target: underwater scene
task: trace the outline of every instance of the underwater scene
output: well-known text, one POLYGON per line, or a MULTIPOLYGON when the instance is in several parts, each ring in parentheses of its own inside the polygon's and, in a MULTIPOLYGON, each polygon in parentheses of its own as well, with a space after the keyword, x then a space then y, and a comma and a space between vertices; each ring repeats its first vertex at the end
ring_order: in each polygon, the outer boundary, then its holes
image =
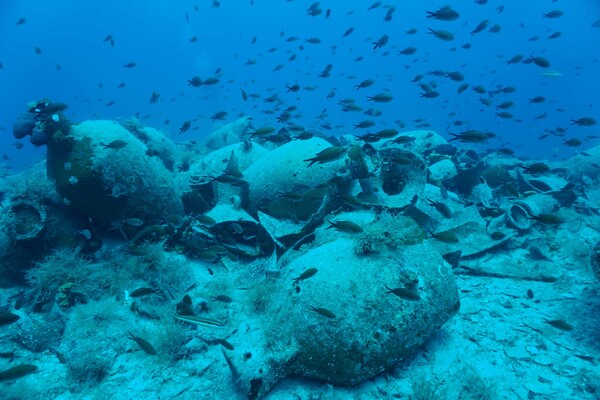
POLYGON ((596 0, 459 0, 452 1, 266 0, 29 1, 5 0, 0 3, 0 379, 0 399, 103 399, 310 400, 324 399, 489 400, 600 399, 600 110, 600 3, 596 0))

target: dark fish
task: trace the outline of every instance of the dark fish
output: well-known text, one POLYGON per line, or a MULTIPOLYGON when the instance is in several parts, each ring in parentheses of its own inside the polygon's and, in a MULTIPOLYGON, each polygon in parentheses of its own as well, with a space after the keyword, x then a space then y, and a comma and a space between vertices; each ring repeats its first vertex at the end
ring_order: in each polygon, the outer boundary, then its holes
POLYGON ((234 350, 234 346, 230 343, 224 339, 217 339, 217 343, 221 345, 227 349, 232 351, 234 350))
POLYGON ((109 149, 116 150, 121 149, 127 146, 128 144, 126 141, 117 139, 118 140, 114 140, 107 144, 105 144, 102 142, 99 144, 105 148, 103 149, 109 149))
POLYGON ((454 137, 448 141, 457 140, 464 143, 481 143, 487 141, 491 137, 490 133, 473 130, 468 130, 470 131, 465 131, 458 134, 454 134, 449 132, 448 133, 454 137))
POLYGON ((319 164, 330 162, 336 160, 342 156, 346 151, 345 147, 338 146, 334 146, 324 149, 315 155, 317 156, 303 160, 311 163, 307 167, 311 166, 315 163, 321 163, 319 164))
POLYGON ((311 306, 310 305, 310 310, 315 312, 327 318, 331 319, 335 319, 336 317, 336 315, 334 313, 327 309, 323 308, 318 308, 311 306))
POLYGON ((138 65, 134 62, 130 62, 128 63, 123 65, 124 68, 132 68, 137 66, 138 65))
POLYGON ((0 326, 5 325, 7 325, 15 322, 20 319, 20 316, 9 312, 1 311, 0 312, 0 326))
POLYGON ((436 11, 427 11, 427 18, 432 18, 444 21, 453 21, 459 18, 459 13, 457 12, 448 5, 447 5, 440 8, 436 11))
POLYGON ((213 85, 219 83, 220 80, 218 78, 214 77, 210 77, 206 79, 202 82, 202 84, 207 86, 209 85, 213 85))
POLYGON ((151 288, 144 287, 136 289, 129 294, 129 297, 137 298, 160 292, 160 289, 153 289, 151 288))
POLYGON ((290 86, 286 85, 287 90, 288 94, 290 92, 296 92, 300 90, 300 86, 299 84, 295 84, 290 86))
POLYGON ((294 283, 298 283, 299 281, 307 279, 315 275, 318 271, 318 269, 316 268, 309 268, 297 277, 295 278, 293 278, 294 283))
POLYGON ((389 37, 387 34, 383 34, 376 42, 372 42, 373 46, 374 44, 373 50, 375 50, 384 46, 389 42, 389 37))
POLYGON ((471 37, 472 36, 481 32, 487 28, 490 22, 490 20, 488 19, 484 19, 486 20, 481 21, 471 33, 471 37))
POLYGON ((343 37, 346 37, 353 33, 355 28, 353 27, 351 27, 347 29, 343 35, 343 37))
POLYGON ((573 330, 573 326, 567 322, 563 320, 558 319, 554 320, 551 320, 543 319, 543 322, 563 331, 569 331, 573 330))
POLYGON ((223 120, 227 117, 228 113, 225 111, 218 111, 211 116, 211 120, 214 121, 219 120, 223 120))
POLYGON ((446 72, 446 77, 450 78, 451 80, 459 82, 464 80, 464 75, 459 71, 449 71, 451 72, 446 72))
POLYGON ((582 117, 582 118, 571 120, 572 124, 571 125, 583 126, 587 127, 596 125, 596 123, 597 123, 595 119, 590 117, 582 117))
POLYGON ((372 79, 368 79, 361 82, 361 83, 355 86, 355 88, 356 90, 368 87, 373 85, 376 82, 372 79))
POLYGON ((538 162, 532 164, 528 166, 521 166, 525 172, 529 174, 536 175, 544 173, 550 170, 550 167, 544 163, 540 162, 538 162))
POLYGON ((247 101, 248 97, 248 95, 243 89, 239 89, 241 90, 242 99, 245 101, 247 101))
POLYGON ((397 53, 400 55, 411 55, 416 53, 417 52, 417 48, 413 47, 407 47, 397 53))
POLYGON ((389 102, 393 100, 393 96, 391 94, 387 93, 380 93, 373 96, 368 96, 368 101, 379 102, 389 102))
POLYGON ((213 301, 217 301, 225 303, 230 303, 233 301, 231 297, 224 295, 218 295, 216 296, 212 296, 213 301))
POLYGON ((428 199, 430 207, 431 206, 432 206, 441 214, 446 218, 452 218, 453 214, 451 210, 445 203, 436 201, 431 201, 433 200, 428 199))
POLYGON ((28 364, 21 364, 16 366, 0 372, 0 381, 5 381, 20 378, 27 375, 37 371, 38 367, 34 365, 28 364))
POLYGON ((551 66, 550 62, 545 58, 543 57, 538 57, 530 56, 528 60, 531 64, 531 62, 538 66, 542 68, 547 68, 551 66))
POLYGON ((335 228, 338 231, 348 233, 359 233, 363 231, 362 227, 350 221, 340 220, 338 221, 328 221, 330 225, 327 229, 335 228))
POLYGON ((370 120, 364 120, 366 121, 361 121, 354 125, 354 128, 357 129, 362 129, 369 128, 375 125, 375 122, 374 122, 370 120))
POLYGON ((377 8, 381 6, 383 2, 381 1, 377 1, 373 3, 372 3, 367 10, 369 11, 377 8))
POLYGON ((501 30, 501 25, 497 24, 493 24, 488 30, 488 32, 493 33, 499 33, 501 30))
POLYGON ((417 301, 421 299, 421 298, 417 291, 413 289, 403 288, 396 288, 392 289, 387 286, 384 287, 389 291, 386 293, 396 295, 396 296, 405 300, 412 301, 417 301))
POLYGON ((186 121, 185 120, 180 128, 179 133, 180 134, 181 134, 187 131, 191 128, 191 121, 187 120, 186 121))
POLYGON ((147 341, 141 338, 134 335, 130 332, 128 332, 130 336, 128 338, 134 340, 143 351, 147 354, 152 355, 156 355, 157 353, 154 347, 147 341))
POLYGON ((570 147, 576 147, 581 145, 582 143, 580 139, 576 138, 573 138, 569 139, 565 139, 563 140, 563 144, 570 147))
POLYGON ((450 41, 454 40, 454 35, 450 32, 446 30, 436 30, 429 28, 429 32, 428 33, 433 35, 437 38, 444 41, 450 41))
POLYGON ((41 48, 37 46, 34 49, 35 53, 38 55, 40 55, 42 52, 41 48))
POLYGON ((547 213, 541 213, 543 214, 536 215, 532 215, 528 218, 542 223, 546 225, 556 225, 560 224, 564 222, 558 215, 547 213))
POLYGON ((154 91, 153 91, 150 97, 149 103, 152 104, 158 103, 157 102, 161 95, 158 92, 154 91))
POLYGON ((511 64, 518 63, 522 61, 524 57, 522 54, 519 54, 514 56, 505 63, 507 64, 511 64))
POLYGON ((16 25, 17 27, 25 24, 26 22, 26 18, 22 17, 17 20, 16 25))
POLYGON ((320 6, 320 2, 314 2, 307 10, 307 15, 314 17, 320 15, 322 12, 322 10, 320 6))
POLYGON ((202 86, 203 82, 201 78, 197 76, 193 76, 192 78, 188 80, 188 85, 194 87, 198 87, 202 86))
POLYGON ((442 232, 434 233, 430 231, 429 232, 432 238, 436 238, 435 239, 445 243, 458 243, 459 239, 455 232, 451 230, 447 230, 442 232))
POLYGON ((545 101, 545 97, 541 96, 536 96, 530 99, 529 100, 530 103, 534 103, 536 104, 543 103, 545 101))
POLYGON ((546 18, 553 19, 561 17, 564 14, 562 10, 553 10, 547 13, 544 13, 542 18, 546 18))

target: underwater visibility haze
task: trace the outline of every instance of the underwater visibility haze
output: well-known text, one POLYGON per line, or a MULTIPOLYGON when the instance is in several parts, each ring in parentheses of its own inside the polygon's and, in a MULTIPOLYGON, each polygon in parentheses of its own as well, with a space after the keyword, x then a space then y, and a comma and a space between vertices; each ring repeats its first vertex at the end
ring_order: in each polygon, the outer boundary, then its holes
POLYGON ((594 0, 328 1, 285 0, 5 1, 0 4, 0 394, 2 398, 118 399, 149 398, 208 399, 599 399, 599 395, 600 163, 599 93, 600 3, 594 0))

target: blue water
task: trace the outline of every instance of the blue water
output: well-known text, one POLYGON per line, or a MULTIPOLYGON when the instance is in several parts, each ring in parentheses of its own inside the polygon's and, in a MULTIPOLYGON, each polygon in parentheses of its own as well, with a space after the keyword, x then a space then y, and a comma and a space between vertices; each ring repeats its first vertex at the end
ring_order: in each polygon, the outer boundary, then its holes
POLYGON ((597 127, 569 127, 571 119, 585 117, 600 118, 595 102, 600 91, 599 68, 600 28, 592 26, 600 19, 600 2, 593 0, 563 1, 489 1, 484 6, 471 1, 456 1, 451 4, 460 14, 459 20, 449 22, 426 19, 426 12, 444 5, 439 1, 384 2, 383 6, 367 11, 370 1, 321 1, 322 14, 313 18, 305 12, 313 1, 254 0, 223 0, 218 8, 209 1, 76 1, 4 0, 0 6, 0 128, 0 153, 8 156, 10 165, 19 169, 44 156, 44 148, 36 149, 26 141, 23 149, 16 150, 11 132, 12 123, 26 108, 27 102, 44 98, 69 104, 66 114, 73 122, 89 119, 124 119, 137 115, 146 124, 176 134, 184 120, 194 120, 193 129, 176 140, 194 140, 242 113, 255 116, 255 127, 267 124, 280 127, 275 118, 287 106, 298 106, 293 122, 320 131, 323 125, 331 126, 331 134, 364 133, 351 127, 360 120, 371 119, 378 123, 374 129, 397 128, 395 120, 403 120, 407 130, 416 128, 415 119, 424 119, 430 129, 443 134, 473 129, 496 132, 498 138, 489 147, 509 146, 521 155, 539 158, 565 157, 596 144, 597 127), (464 72, 465 82, 492 90, 499 86, 514 86, 517 92, 492 96, 492 107, 483 106, 470 88, 460 95, 456 91, 460 83, 426 74, 422 82, 436 82, 440 96, 434 99, 421 98, 419 86, 410 82, 415 75, 437 70, 464 72), (515 54, 545 56, 562 76, 551 78, 542 76, 543 69, 533 64, 505 64, 515 54), (383 112, 381 117, 342 112, 338 100, 352 97, 365 110, 373 106, 383 112), (569 126, 566 138, 579 137, 584 143, 575 149, 562 145, 563 138, 552 136, 540 141, 544 131, 569 126), (186 85, 191 76, 211 77, 219 67, 222 71, 218 85, 197 88, 186 85), (495 105, 507 100, 514 101, 513 120, 495 117, 495 105), (483 18, 502 27, 500 33, 483 32, 473 37, 469 34, 483 18), (456 40, 446 43, 426 33, 429 28, 451 30, 456 40), (391 103, 371 104, 365 97, 388 90, 395 97, 391 103), (275 92, 284 102, 273 115, 263 113, 274 105, 263 100, 275 92), (287 94, 285 86, 296 83, 317 88, 287 94), (371 43, 387 33, 390 43, 374 52, 371 43), (354 86, 364 79, 375 79, 374 86, 355 92, 354 86), (560 8, 565 14, 557 19, 544 19, 541 14, 560 8), (219 111, 228 111, 227 121, 211 121, 209 117, 219 111), (409 46, 418 48, 416 55, 400 56, 397 51, 409 46), (387 4, 397 7, 390 22, 384 22, 387 4), (328 63, 333 65, 330 78, 317 77, 328 63), (239 89, 262 97, 243 101, 239 89), (547 100, 541 104, 529 104, 528 99, 543 95, 547 100), (152 92, 161 93, 157 104, 148 103, 152 92), (320 44, 304 43, 311 36, 321 38, 320 44), (109 34, 114 37, 114 47, 103 40, 109 34), (350 26, 356 29, 347 38, 341 37, 350 26), (552 32, 562 32, 557 39, 548 39, 552 32), (419 30, 415 35, 405 34, 410 27, 419 30), (123 68, 129 61, 138 64, 133 68, 123 68), (23 16, 27 21, 18 27, 16 23, 23 16), (290 55, 297 54, 297 60, 288 63, 290 55), (247 60, 257 60, 255 65, 245 66, 247 60), (272 71, 280 63, 285 67, 278 71, 272 71), (329 7, 332 16, 324 18, 329 7), (286 41, 291 35, 299 40, 286 41), (460 47, 469 42, 471 49, 460 47), (535 118, 547 112, 545 119, 535 118), (332 90, 336 96, 326 98, 332 90), (496 9, 505 6, 501 14, 496 9))

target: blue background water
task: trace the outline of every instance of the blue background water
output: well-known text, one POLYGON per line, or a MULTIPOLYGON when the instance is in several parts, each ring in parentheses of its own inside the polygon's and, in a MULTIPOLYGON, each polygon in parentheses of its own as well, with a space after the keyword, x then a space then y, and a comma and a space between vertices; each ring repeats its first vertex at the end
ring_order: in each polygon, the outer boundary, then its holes
POLYGON ((224 122, 209 120, 216 111, 228 111, 227 122, 242 114, 253 114, 256 126, 268 124, 278 127, 276 115, 291 104, 299 107, 293 122, 318 130, 324 122, 333 125, 332 133, 361 133, 351 127, 360 120, 375 119, 377 130, 395 126, 394 120, 404 120, 407 129, 414 129, 416 118, 424 118, 432 130, 442 133, 473 129, 494 131, 499 137, 491 146, 509 145, 524 155, 542 158, 555 156, 564 157, 594 145, 598 127, 569 127, 567 138, 580 137, 585 143, 577 149, 566 148, 557 136, 538 141, 545 129, 568 127, 570 119, 589 116, 600 120, 595 102, 600 92, 599 66, 600 28, 592 26, 600 19, 600 2, 593 0, 563 1, 491 1, 481 6, 470 0, 450 3, 460 14, 458 21, 448 22, 426 19, 426 12, 444 5, 439 1, 387 1, 380 7, 367 12, 370 1, 321 1, 322 15, 310 18, 305 11, 314 1, 254 0, 223 0, 220 7, 211 7, 211 1, 150 1, 4 0, 0 5, 0 101, 0 154, 7 154, 13 166, 20 168, 45 154, 28 143, 17 152, 11 132, 12 123, 26 108, 26 102, 46 98, 70 104, 66 114, 73 122, 90 118, 124 119, 137 114, 146 125, 164 129, 176 135, 183 121, 194 119, 194 129, 176 140, 196 139, 224 122), (437 81, 440 97, 433 99, 419 98, 420 88, 410 81, 415 75, 438 69, 463 71, 467 83, 493 89, 498 85, 516 87, 516 93, 493 96, 493 107, 485 107, 478 101, 479 95, 470 89, 457 95, 458 83, 445 78, 426 75, 423 82, 437 81), (563 76, 557 79, 540 76, 545 70, 532 64, 505 65, 514 54, 545 56, 563 76), (338 100, 351 97, 366 110, 372 106, 384 112, 379 118, 341 111, 338 100), (205 80, 219 68, 223 69, 219 85, 196 88, 187 85, 187 80, 196 74, 205 80), (495 117, 495 105, 507 100, 516 102, 511 112, 520 122, 495 117), (483 18, 503 27, 500 33, 483 32, 472 37, 470 33, 483 18), (395 96, 392 102, 383 104, 368 103, 366 96, 388 90, 395 96), (428 28, 447 29, 455 34, 455 41, 444 42, 426 33, 428 28), (262 113, 274 107, 262 100, 275 92, 285 102, 274 116, 262 113), (286 94, 285 85, 297 83, 318 88, 286 94), (389 45, 373 52, 371 42, 388 33, 389 45), (561 8, 565 15, 557 19, 542 19, 542 13, 561 8), (376 85, 356 92, 353 87, 364 79, 375 79, 376 85), (386 4, 397 6, 391 22, 384 22, 386 4), (419 49, 413 56, 398 56, 398 51, 411 45, 419 49), (317 77, 330 62, 333 66, 329 79, 317 77), (529 104, 528 99, 540 95, 548 99, 542 104, 529 104), (241 100, 240 89, 262 98, 241 100), (156 105, 148 102, 154 90, 162 95, 156 105), (110 33, 115 39, 114 47, 102 40, 110 33), (311 36, 321 38, 321 44, 304 43, 311 36), (356 28, 350 36, 341 38, 348 27, 356 28), (557 39, 547 39, 555 31, 563 32, 557 39), (404 33, 411 28, 419 29, 415 36, 404 33), (26 24, 15 25, 21 16, 26 18, 26 24), (129 62, 136 62, 136 68, 123 68, 129 62), (278 63, 285 65, 280 71, 272 71, 278 63), (298 54, 295 61, 287 62, 292 53, 298 54), (331 17, 325 18, 325 9, 331 8, 331 17), (246 66, 248 59, 256 60, 256 65, 246 66), (496 12, 499 5, 505 5, 504 13, 496 12), (451 126, 457 120, 464 122, 461 127, 451 126), (290 36, 299 37, 298 41, 286 42, 290 36), (460 47, 467 42, 473 46, 467 50, 460 47), (335 90, 335 97, 327 99, 329 91, 335 90), (326 119, 316 119, 326 109, 326 119), (43 51, 39 55, 34 52, 36 45, 43 51), (534 119, 545 111, 547 118, 534 119), (527 40, 538 35, 538 41, 527 40))

